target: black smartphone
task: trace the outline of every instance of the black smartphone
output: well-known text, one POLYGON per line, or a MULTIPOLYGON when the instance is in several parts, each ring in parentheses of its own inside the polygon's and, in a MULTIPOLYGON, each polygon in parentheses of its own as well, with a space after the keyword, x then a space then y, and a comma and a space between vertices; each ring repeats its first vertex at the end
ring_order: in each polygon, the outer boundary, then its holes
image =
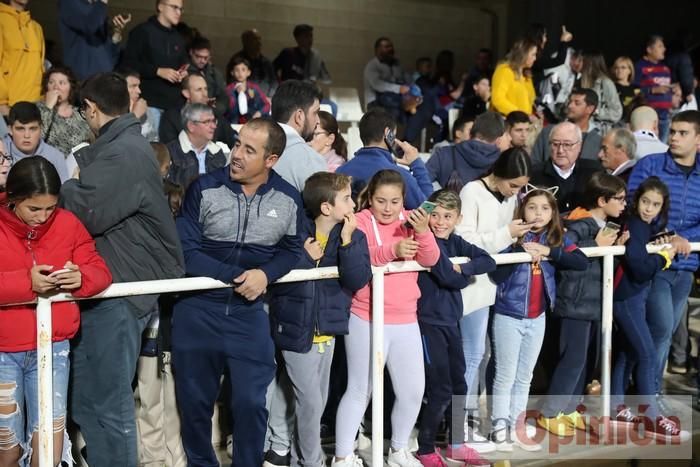
POLYGON ((675 236, 676 232, 672 230, 673 231, 666 231, 660 232, 654 235, 649 239, 649 243, 654 243, 661 238, 669 236, 670 237, 675 236))
POLYGON ((385 136, 385 142, 392 153, 393 153, 395 157, 399 158, 403 158, 404 152, 396 143, 396 139, 395 134, 393 130, 389 130, 385 136))

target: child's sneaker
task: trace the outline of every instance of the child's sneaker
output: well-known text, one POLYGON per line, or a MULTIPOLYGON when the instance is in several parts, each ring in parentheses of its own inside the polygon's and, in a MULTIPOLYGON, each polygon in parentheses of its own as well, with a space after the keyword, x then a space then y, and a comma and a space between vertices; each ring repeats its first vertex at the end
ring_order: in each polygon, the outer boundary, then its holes
POLYGON ((585 421, 582 415, 579 411, 576 410, 571 413, 563 415, 570 421, 570 426, 577 430, 584 431, 584 432, 588 431, 585 421))
POLYGON ((575 432, 571 425, 571 421, 561 412, 555 417, 546 417, 543 415, 539 416, 536 421, 537 425, 555 435, 561 437, 573 437, 575 432))
POLYGON ((621 425, 636 425, 641 423, 641 419, 633 414, 629 408, 622 406, 612 422, 621 425))
POLYGON ((656 422, 651 432, 652 436, 658 441, 656 442, 662 441, 670 443, 686 442, 691 438, 690 433, 687 431, 679 429, 675 422, 668 418, 661 416, 656 418, 656 422))
POLYGON ((487 454, 496 451, 496 445, 480 433, 478 426, 478 424, 469 424, 466 431, 466 436, 465 445, 466 445, 480 454, 487 454))
POLYGON ((465 443, 456 448, 454 448, 449 444, 446 450, 446 456, 449 460, 462 461, 467 465, 490 465, 490 461, 482 457, 476 450, 471 448, 465 443))
POLYGON ((448 466, 440 455, 438 450, 436 448, 435 452, 421 455, 419 454, 416 455, 417 459, 419 460, 423 467, 448 467, 448 466))
POLYGON ((490 435, 490 439, 495 445, 497 451, 502 452, 513 452, 513 444, 509 436, 509 431, 508 427, 498 427, 493 430, 490 435))
POLYGON ((390 448, 387 463, 391 467, 422 467, 421 462, 410 452, 407 449, 403 448, 395 451, 390 448))
POLYGON ((537 431, 536 427, 529 425, 524 425, 524 431, 522 428, 518 428, 512 437, 514 444, 524 451, 533 452, 540 451, 543 449, 541 444, 535 441, 537 435, 537 431))
POLYGON ((363 462, 358 456, 353 454, 343 459, 339 460, 333 457, 331 467, 363 467, 363 462))

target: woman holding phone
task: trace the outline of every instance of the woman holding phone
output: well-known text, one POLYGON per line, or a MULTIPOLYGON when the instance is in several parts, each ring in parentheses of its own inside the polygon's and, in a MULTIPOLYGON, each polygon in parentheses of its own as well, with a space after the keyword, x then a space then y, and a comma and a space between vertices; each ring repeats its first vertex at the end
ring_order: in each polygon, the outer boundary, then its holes
MULTIPOLYGON (((102 291, 111 283, 112 277, 104 261, 97 253, 94 242, 85 228, 73 214, 57 207, 61 183, 54 166, 40 155, 23 159, 13 166, 8 174, 5 193, 0 194, 0 274, 0 353, 0 430, 4 434, 0 440, 0 465, 17 465, 23 455, 28 455, 31 465, 37 465, 39 412, 38 401, 36 318, 36 305, 30 303, 38 297, 66 291, 76 297, 89 297, 102 291)), ((71 458, 63 455, 69 370, 69 340, 79 331, 80 313, 76 302, 60 302, 52 304, 53 400, 54 466, 71 458)))

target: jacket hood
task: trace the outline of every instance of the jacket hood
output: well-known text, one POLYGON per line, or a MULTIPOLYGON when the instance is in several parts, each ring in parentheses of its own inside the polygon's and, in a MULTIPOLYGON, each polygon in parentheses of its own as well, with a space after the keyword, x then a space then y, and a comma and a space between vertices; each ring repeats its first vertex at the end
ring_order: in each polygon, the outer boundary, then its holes
POLYGON ((389 150, 378 147, 364 147, 355 152, 355 157, 367 156, 372 157, 377 156, 385 158, 393 163, 395 163, 391 154, 389 150))
MULTIPOLYGON (((482 142, 477 140, 466 140, 454 146, 457 157, 460 157, 465 163, 474 168, 483 170, 485 174, 493 165, 500 155, 500 151, 496 145, 482 142)), ((451 150, 450 146, 442 149, 448 156, 451 150)))
POLYGON ((10 17, 17 21, 22 25, 28 24, 31 20, 30 12, 28 11, 19 12, 14 8, 4 3, 0 3, 0 15, 10 17))
POLYGON ((570 221, 593 217, 592 216, 592 214, 586 209, 581 207, 577 207, 572 211, 570 213, 567 217, 566 219, 570 221))
POLYGON ((50 217, 44 223, 37 226, 31 226, 22 221, 12 210, 7 202, 6 198, 4 195, 0 200, 2 203, 0 206, 0 222, 15 234, 19 238, 23 240, 38 240, 49 230, 55 219, 58 209, 54 210, 50 217))

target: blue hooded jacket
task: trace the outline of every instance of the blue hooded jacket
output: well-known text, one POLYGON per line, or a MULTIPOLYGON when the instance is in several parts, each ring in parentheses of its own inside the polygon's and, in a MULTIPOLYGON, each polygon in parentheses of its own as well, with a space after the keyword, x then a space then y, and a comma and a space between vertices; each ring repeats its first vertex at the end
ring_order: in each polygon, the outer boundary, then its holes
POLYGON ((476 140, 468 140, 455 145, 448 146, 441 148, 430 158, 426 164, 431 181, 437 181, 441 187, 445 187, 452 172, 456 169, 464 185, 484 175, 489 171, 500 155, 500 151, 497 146, 476 140), (453 164, 453 151, 455 161, 453 164))
MULTIPOLYGON (((269 304, 272 334, 278 349, 306 353, 311 349, 314 335, 347 335, 351 301, 354 293, 362 288, 370 281, 372 274, 367 241, 363 232, 356 228, 348 245, 342 245, 341 236, 342 224, 338 224, 331 230, 323 255, 318 264, 304 251, 295 269, 337 266, 339 270, 339 278, 272 285, 269 291, 269 304)), ((307 217, 304 223, 301 239, 315 238, 315 223, 307 217)))
POLYGON ((393 159, 391 154, 388 150, 377 147, 364 147, 357 151, 352 159, 338 168, 336 172, 353 177, 352 190, 353 198, 357 200, 357 195, 367 184, 373 175, 381 170, 388 169, 393 169, 401 174, 406 185, 406 193, 404 201, 405 208, 410 210, 418 208, 434 190, 424 163, 419 157, 409 166, 410 172, 399 166, 393 159))
MULTIPOLYGON (((700 153, 696 155, 695 166, 688 175, 677 166, 670 152, 657 154, 648 155, 637 162, 629 178, 628 187, 628 204, 632 201, 636 189, 644 180, 653 175, 659 177, 668 187, 670 194, 670 208, 667 229, 675 231, 677 235, 685 238, 691 242, 700 242, 700 153)), ((677 254, 669 270, 696 271, 700 263, 700 259, 697 252, 690 254, 687 258, 677 254)))

